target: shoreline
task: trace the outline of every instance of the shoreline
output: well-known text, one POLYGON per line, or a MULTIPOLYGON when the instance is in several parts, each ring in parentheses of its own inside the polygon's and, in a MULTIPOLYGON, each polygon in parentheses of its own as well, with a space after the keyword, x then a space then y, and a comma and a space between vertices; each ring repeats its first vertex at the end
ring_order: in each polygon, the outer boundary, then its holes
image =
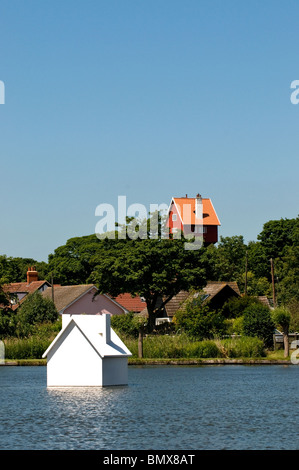
MULTIPOLYGON (((231 359, 227 358, 201 359, 200 358, 196 359, 149 359, 145 358, 143 359, 133 358, 128 360, 128 366, 133 365, 137 365, 142 366, 151 365, 193 365, 197 366, 204 365, 234 365, 232 364, 241 365, 293 365, 290 360, 267 359, 239 358, 231 359)), ((7 360, 3 363, 0 363, 0 367, 3 366, 46 366, 47 362, 46 359, 19 359, 17 360, 7 360)))

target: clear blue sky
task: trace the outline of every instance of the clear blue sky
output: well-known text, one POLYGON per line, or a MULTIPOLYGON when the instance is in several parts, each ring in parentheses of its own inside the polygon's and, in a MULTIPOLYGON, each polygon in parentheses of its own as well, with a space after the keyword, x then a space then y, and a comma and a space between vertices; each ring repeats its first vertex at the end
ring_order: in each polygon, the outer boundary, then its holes
POLYGON ((117 196, 126 195, 128 204, 169 203, 172 196, 201 194, 211 198, 222 225, 219 232, 221 236, 243 235, 246 241, 255 240, 268 220, 297 217, 299 194, 298 190, 299 106, 290 103, 291 81, 299 79, 299 4, 297 0, 204 0, 0 0, 0 79, 5 85, 5 104, 0 106, 1 210, 0 225, 0 254, 44 260, 69 238, 94 233, 97 220, 95 209, 100 203, 109 203, 117 207, 117 196))

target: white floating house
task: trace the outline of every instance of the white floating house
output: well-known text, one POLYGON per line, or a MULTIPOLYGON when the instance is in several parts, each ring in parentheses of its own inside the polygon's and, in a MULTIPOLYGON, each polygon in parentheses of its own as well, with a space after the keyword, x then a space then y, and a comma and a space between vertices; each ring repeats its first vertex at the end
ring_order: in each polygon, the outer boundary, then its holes
POLYGON ((111 327, 110 314, 62 314, 62 328, 42 357, 47 357, 47 387, 94 386, 128 385, 128 358, 131 353, 111 327))

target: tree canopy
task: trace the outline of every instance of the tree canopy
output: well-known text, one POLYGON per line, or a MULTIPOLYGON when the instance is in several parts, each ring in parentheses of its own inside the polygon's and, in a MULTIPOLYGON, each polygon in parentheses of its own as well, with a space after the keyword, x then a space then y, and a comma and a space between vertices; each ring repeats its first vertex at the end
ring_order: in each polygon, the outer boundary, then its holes
POLYGON ((55 284, 69 285, 91 283, 95 283, 101 291, 113 296, 125 292, 144 297, 152 321, 159 314, 157 300, 160 295, 165 302, 180 290, 201 289, 207 280, 230 281, 237 281, 240 291, 244 294, 245 282, 245 268, 247 259, 247 294, 252 296, 265 295, 272 297, 270 258, 274 263, 274 272, 275 288, 278 304, 291 306, 292 324, 298 316, 299 294, 299 217, 292 219, 271 220, 265 223, 256 241, 245 242, 243 236, 220 237, 219 243, 193 251, 184 250, 184 239, 173 240, 166 238, 159 218, 157 224, 151 224, 149 218, 145 224, 129 217, 125 226, 119 227, 107 237, 98 238, 95 234, 69 239, 64 245, 57 247, 49 257, 48 262, 39 262, 30 258, 14 258, 0 255, 0 281, 5 282, 18 282, 26 280, 26 273, 28 265, 36 265, 41 279, 53 280, 55 284), (130 236, 125 231, 129 228, 130 236))
POLYGON ((90 278, 98 287, 101 293, 107 293, 113 296, 126 292, 143 297, 146 301, 149 318, 149 330, 153 328, 155 319, 162 307, 166 303, 175 295, 182 290, 186 290, 192 287, 202 288, 206 281, 204 262, 201 259, 203 250, 190 251, 184 249, 184 240, 166 240, 158 239, 152 240, 146 239, 138 240, 121 240, 117 242, 110 240, 104 240, 105 248, 92 260, 95 264, 90 278), (159 298, 163 297, 163 303, 157 304, 159 298))

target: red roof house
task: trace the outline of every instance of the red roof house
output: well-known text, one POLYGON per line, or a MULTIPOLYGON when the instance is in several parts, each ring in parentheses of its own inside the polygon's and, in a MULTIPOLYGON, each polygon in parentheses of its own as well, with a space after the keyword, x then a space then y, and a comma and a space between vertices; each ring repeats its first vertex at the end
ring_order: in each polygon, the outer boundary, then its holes
POLYGON ((37 291, 41 293, 51 286, 49 282, 45 280, 38 280, 38 273, 35 267, 29 267, 27 273, 27 282, 20 282, 7 284, 3 286, 3 291, 10 297, 11 307, 15 311, 22 302, 28 294, 31 294, 37 291))
POLYGON ((202 235, 204 244, 205 245, 218 242, 218 226, 221 225, 213 205, 211 199, 207 198, 202 198, 199 194, 195 197, 173 197, 169 207, 166 225, 169 229, 169 233, 173 235, 178 232, 183 231, 184 235, 189 234, 202 235))
POLYGON ((142 297, 138 296, 133 297, 130 293, 123 293, 125 294, 121 294, 114 298, 115 301, 123 307, 129 312, 139 313, 143 311, 146 307, 146 303, 144 299, 142 297))

